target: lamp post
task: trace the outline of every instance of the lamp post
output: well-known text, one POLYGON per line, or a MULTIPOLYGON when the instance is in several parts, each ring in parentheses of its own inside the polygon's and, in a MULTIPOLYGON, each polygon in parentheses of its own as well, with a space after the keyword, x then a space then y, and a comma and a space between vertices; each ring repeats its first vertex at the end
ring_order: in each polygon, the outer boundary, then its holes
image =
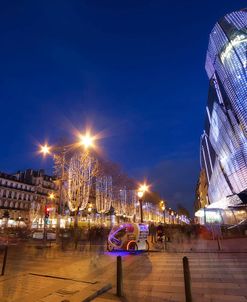
POLYGON ((166 205, 165 201, 161 200, 160 202, 160 206, 163 212, 164 224, 166 224, 166 205))
POLYGON ((65 156, 67 152, 71 149, 71 145, 69 145, 61 147, 52 147, 46 144, 45 145, 41 145, 40 148, 39 152, 45 157, 48 155, 53 155, 54 159, 57 155, 57 157, 60 157, 60 165, 61 173, 59 181, 59 204, 58 208, 57 227, 57 240, 58 240, 60 228, 60 224, 61 216, 63 212, 62 192, 62 190, 64 182, 65 162, 65 156))
MULTIPOLYGON (((89 157, 90 149, 93 147, 95 147, 94 142, 96 138, 95 137, 90 135, 90 133, 85 133, 87 134, 81 135, 79 137, 79 142, 80 146, 83 146, 85 154, 84 159, 89 157)), ((80 189, 77 189, 76 192, 76 204, 75 215, 74 228, 77 229, 78 227, 78 215, 81 205, 79 201, 80 197, 80 189)), ((92 205, 93 204, 89 203, 88 208, 88 212, 91 212, 92 210, 92 205)))
POLYGON ((90 216, 92 212, 93 208, 93 206, 91 202, 89 203, 88 204, 88 209, 87 207, 88 214, 87 212, 88 224, 88 234, 87 232, 88 236, 87 237, 89 241, 90 250, 91 252, 92 238, 91 229, 90 220, 90 216))
POLYGON ((83 135, 79 134, 79 140, 77 143, 63 146, 61 147, 57 146, 53 147, 48 145, 48 144, 41 145, 40 148, 39 153, 41 153, 44 157, 48 155, 53 155, 54 158, 58 157, 59 159, 60 170, 59 193, 59 205, 58 209, 57 228, 57 235, 59 235, 60 227, 60 223, 61 217, 63 214, 63 200, 62 195, 65 178, 65 173, 66 155, 69 151, 74 150, 75 147, 83 146, 85 150, 87 155, 88 155, 89 149, 90 147, 94 146, 94 141, 96 138, 95 136, 91 136, 90 133, 87 133, 83 135))
MULTIPOLYGON (((49 208, 47 203, 47 199, 45 199, 45 203, 44 220, 44 230, 43 235, 44 243, 46 243, 47 237, 47 224, 49 217, 50 208, 49 208)), ((55 197, 54 193, 50 193, 48 196, 48 199, 52 202, 55 198, 55 197)))
POLYGON ((87 217, 89 217, 88 220, 88 228, 90 232, 90 217, 92 210, 92 203, 89 203, 88 206, 88 213, 87 217))
POLYGON ((168 209, 169 219, 169 224, 171 224, 171 212, 172 212, 171 208, 168 209))
POLYGON ((172 220, 172 224, 174 224, 174 211, 171 211, 172 220))
POLYGON ((144 195, 145 192, 148 191, 148 186, 145 184, 144 184, 140 186, 138 192, 139 203, 140 207, 140 211, 141 223, 143 223, 143 199, 142 199, 144 195))

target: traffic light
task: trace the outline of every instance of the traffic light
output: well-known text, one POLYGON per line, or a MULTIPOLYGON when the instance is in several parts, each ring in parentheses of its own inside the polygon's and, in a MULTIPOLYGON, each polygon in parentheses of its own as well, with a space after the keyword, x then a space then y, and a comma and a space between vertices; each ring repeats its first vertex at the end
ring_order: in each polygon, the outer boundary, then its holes
POLYGON ((49 217, 49 210, 50 210, 46 204, 45 207, 45 218, 48 219, 49 217))

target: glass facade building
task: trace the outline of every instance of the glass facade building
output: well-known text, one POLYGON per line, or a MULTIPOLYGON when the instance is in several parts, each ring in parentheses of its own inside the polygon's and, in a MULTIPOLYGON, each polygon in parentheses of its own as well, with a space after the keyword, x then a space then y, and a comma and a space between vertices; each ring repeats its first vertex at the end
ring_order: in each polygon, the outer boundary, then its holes
POLYGON ((227 15, 217 22, 210 35, 208 48, 206 58, 206 71, 209 78, 209 82, 208 101, 206 109, 206 114, 205 127, 201 137, 200 154, 201 168, 205 170, 208 183, 208 208, 226 209, 232 206, 246 203, 247 199, 247 9, 243 9, 227 15))

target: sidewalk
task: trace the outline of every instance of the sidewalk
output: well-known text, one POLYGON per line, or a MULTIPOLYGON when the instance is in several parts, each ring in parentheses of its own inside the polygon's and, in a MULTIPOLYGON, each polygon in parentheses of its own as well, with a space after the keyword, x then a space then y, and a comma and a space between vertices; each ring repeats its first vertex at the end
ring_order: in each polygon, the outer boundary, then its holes
POLYGON ((170 242, 166 242, 163 246, 150 243, 150 251, 160 251, 165 250, 168 252, 217 252, 238 253, 243 253, 241 252, 247 253, 247 238, 229 239, 211 240, 199 239, 183 240, 175 238, 170 242))
POLYGON ((0 277, 0 301, 3 302, 51 302, 49 301, 59 302, 65 299, 72 298, 74 295, 78 297, 80 301, 96 292, 109 283, 108 280, 101 280, 100 276, 104 270, 110 270, 109 268, 115 260, 107 255, 98 255, 94 253, 82 253, 78 251, 70 251, 63 253, 55 250, 41 251, 30 248, 24 248, 24 250, 16 251, 10 250, 7 262, 6 271, 6 275, 0 277), (21 257, 17 257, 19 252, 21 257))
POLYGON ((69 280, 62 280, 31 275, 29 274, 23 274, 25 275, 14 276, 6 281, 0 280, 1 294, 0 302, 5 302, 24 302, 60 302, 68 300, 71 302, 75 301, 76 302, 80 301, 81 302, 91 297, 99 292, 103 292, 111 288, 111 284, 97 281, 91 284, 78 280, 79 281, 69 280))
MULTIPOLYGON (((131 266, 126 268, 123 264, 124 284, 124 292, 125 298, 121 301, 138 302, 184 302, 185 300, 182 259, 185 254, 169 253, 152 253, 139 255, 136 262, 131 266)), ((190 253, 188 256, 190 265, 192 294, 193 302, 247 302, 247 290, 246 286, 247 278, 247 260, 245 254, 215 253, 190 253)), ((106 302, 115 301, 114 290, 112 290, 95 299, 95 302, 106 302)))
MULTIPOLYGON (((108 290, 110 282, 113 288, 95 299, 96 302, 128 301, 132 302, 157 302, 161 301, 178 302, 185 302, 182 259, 185 254, 189 259, 192 285, 193 302, 247 302, 247 291, 246 287, 247 277, 247 261, 245 252, 241 253, 207 252, 206 253, 194 252, 190 250, 192 242, 184 243, 183 247, 188 252, 182 252, 180 243, 171 243, 169 252, 141 253, 133 256, 126 253, 108 253, 100 254, 92 252, 70 251, 62 252, 53 248, 46 250, 41 250, 33 248, 22 247, 10 248, 6 269, 6 276, 0 277, 0 302, 66 302, 80 302, 103 288, 108 290), (116 297, 116 255, 121 255, 123 260, 123 273, 124 299, 116 297), (177 252, 171 251, 171 247, 176 248, 177 252)), ((245 241, 235 241, 235 246, 244 245, 245 241)), ((228 240, 227 247, 231 248, 234 243, 228 240)), ((197 247, 201 247, 197 240, 197 247)), ((244 251, 245 246, 239 248, 244 251)))

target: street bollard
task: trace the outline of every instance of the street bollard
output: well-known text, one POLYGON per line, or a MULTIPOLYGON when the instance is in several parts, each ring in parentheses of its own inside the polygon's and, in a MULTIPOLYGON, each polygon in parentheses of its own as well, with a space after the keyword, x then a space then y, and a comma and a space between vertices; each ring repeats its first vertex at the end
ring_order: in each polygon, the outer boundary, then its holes
POLYGON ((191 285, 191 281, 189 265, 189 261, 187 257, 183 257, 183 264, 184 278, 185 292, 186 302, 192 302, 191 285))
POLYGON ((2 272, 1 274, 3 277, 5 270, 6 262, 7 260, 8 246, 7 245, 5 246, 4 255, 2 268, 2 272))
POLYGON ((122 258, 121 256, 117 256, 117 295, 118 297, 122 297, 123 295, 123 284, 122 267, 122 258))

